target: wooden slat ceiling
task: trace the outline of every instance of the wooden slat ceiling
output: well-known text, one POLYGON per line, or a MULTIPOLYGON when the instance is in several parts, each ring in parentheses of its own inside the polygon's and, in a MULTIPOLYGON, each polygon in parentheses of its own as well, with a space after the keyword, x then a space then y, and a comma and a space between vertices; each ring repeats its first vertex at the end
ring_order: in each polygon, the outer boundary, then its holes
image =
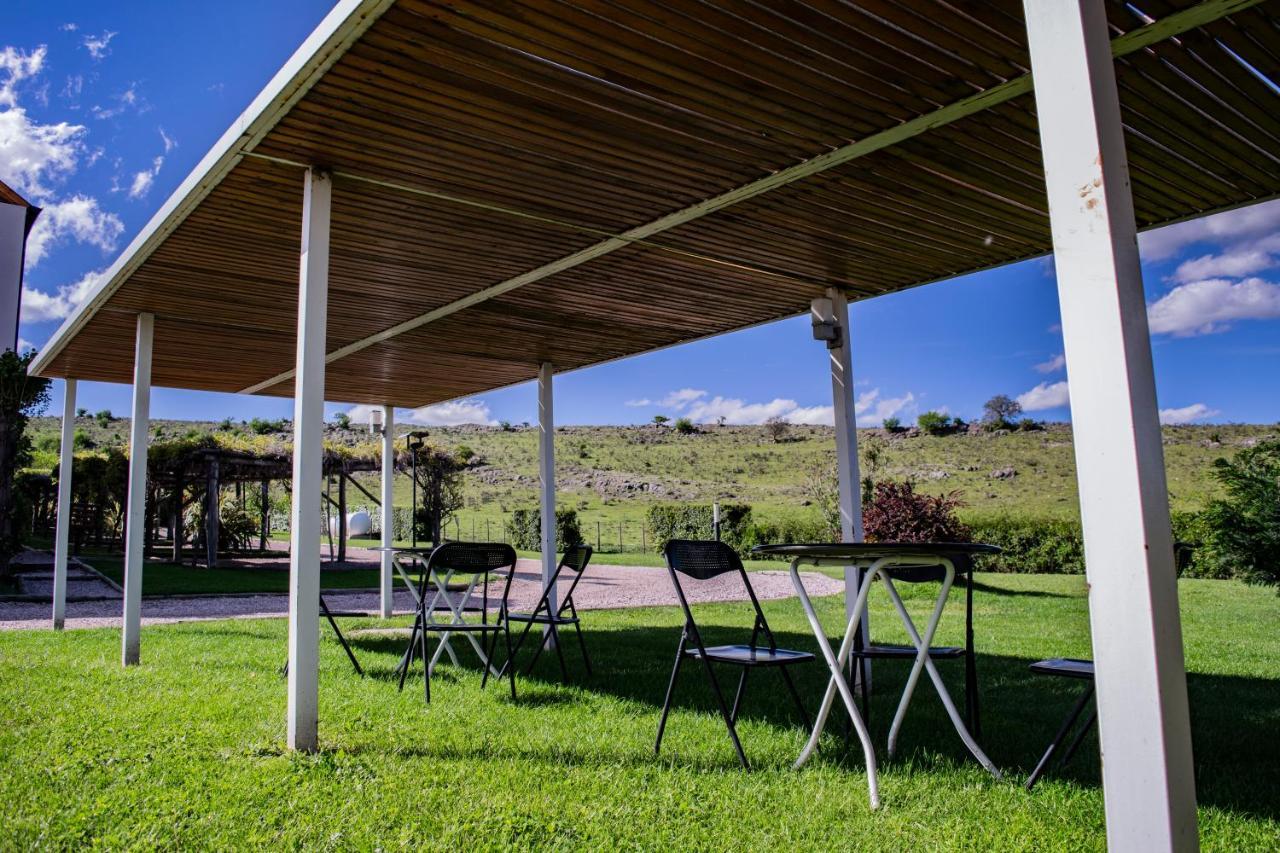
MULTIPOLYGON (((153 382, 165 386, 240 392, 293 367, 303 163, 335 170, 328 349, 335 350, 647 222, 1022 76, 1029 70, 1020 0, 745 2, 741 0, 599 0, 565 3, 548 0, 399 0, 369 28, 56 354, 44 374, 130 382, 135 314, 157 314, 153 382)), ((419 406, 533 378, 541 360, 567 370, 795 314, 830 284, 859 299, 1042 254, 1050 243, 1033 96, 1029 93, 487 300, 330 362, 325 396, 332 400, 419 406)), ((1139 226, 1151 226, 1280 194, 1280 112, 1276 92, 1225 49, 1273 80, 1280 78, 1280 29, 1275 2, 1265 2, 1116 60, 1139 226)), ((1144 0, 1141 11, 1157 20, 1194 5, 1190 0, 1144 0)), ((1115 36, 1143 25, 1130 6, 1109 5, 1115 36)), ((291 396, 291 379, 261 390, 291 396)))

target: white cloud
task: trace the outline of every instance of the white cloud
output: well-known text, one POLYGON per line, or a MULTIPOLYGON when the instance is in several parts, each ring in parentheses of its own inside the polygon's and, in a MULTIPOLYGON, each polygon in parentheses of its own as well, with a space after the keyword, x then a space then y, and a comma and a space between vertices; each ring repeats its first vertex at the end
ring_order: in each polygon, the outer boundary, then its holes
MULTIPOLYGON (((492 418, 488 404, 479 399, 472 398, 427 406, 411 410, 397 409, 396 420, 400 423, 430 426, 455 426, 467 424, 496 425, 497 421, 492 418)), ((370 413, 374 407, 361 404, 348 409, 346 413, 353 424, 368 424, 370 413)))
POLYGON ((78 24, 71 22, 62 24, 59 28, 60 30, 66 32, 74 32, 78 30, 78 24))
POLYGON ((1068 382, 1063 381, 1053 383, 1043 382, 1017 397, 1017 401, 1025 411, 1037 411, 1062 407, 1069 404, 1068 382))
POLYGON ((136 172, 129 190, 129 198, 134 199, 140 199, 146 196, 163 165, 165 157, 159 155, 153 159, 152 168, 136 172))
POLYGON ((21 354, 28 350, 36 349, 36 346, 31 342, 19 336, 17 343, 17 353, 21 354))
MULTIPOLYGON (((821 405, 802 407, 794 399, 778 398, 765 402, 748 402, 741 399, 718 395, 708 398, 707 392, 695 389, 682 389, 667 395, 659 404, 684 411, 689 418, 699 423, 723 422, 730 425, 744 425, 761 424, 772 418, 778 418, 796 425, 831 425, 834 421, 833 406, 821 405)), ((879 388, 861 393, 854 404, 859 426, 879 426, 886 417, 894 416, 915 403, 915 397, 909 393, 899 398, 881 398, 879 388)))
POLYGON ((88 295, 103 279, 106 270, 97 270, 88 273, 72 284, 59 288, 56 294, 49 294, 42 291, 24 287, 21 308, 21 322, 26 323, 35 323, 60 320, 65 319, 88 295))
POLYGON ((42 45, 32 51, 25 51, 9 46, 0 51, 0 72, 3 72, 3 79, 0 79, 0 105, 12 107, 17 106, 17 85, 24 80, 34 77, 42 70, 48 47, 42 45))
POLYGON ((1256 277, 1233 283, 1225 279, 1208 279, 1179 286, 1148 306, 1148 321, 1151 333, 1190 336, 1225 331, 1231 321, 1250 319, 1268 319, 1280 317, 1280 285, 1256 277))
POLYGON ((680 410, 694 402, 706 397, 707 391, 691 388, 685 388, 671 392, 658 402, 658 406, 680 410))
POLYGON ((105 252, 113 250, 124 229, 123 221, 113 213, 103 210, 96 199, 80 194, 66 200, 47 204, 38 218, 28 238, 26 256, 27 268, 33 268, 57 245, 67 239, 96 246, 105 252))
POLYGON ((1035 369, 1040 372, 1047 374, 1057 372, 1065 367, 1065 354, 1057 354, 1046 361, 1035 365, 1035 369))
POLYGON ((173 149, 177 147, 177 142, 172 138, 168 136, 162 127, 158 128, 158 130, 163 142, 164 154, 170 153, 173 149))
POLYGON ((1230 250, 1220 254, 1211 254, 1188 260, 1179 265, 1173 276, 1174 280, 1181 283, 1188 283, 1208 279, 1223 277, 1239 278, 1268 269, 1276 265, 1276 259, 1268 252, 1249 246, 1234 250, 1230 250))
POLYGON ((859 395, 855 403, 855 413, 859 427, 880 427, 886 418, 895 417, 914 408, 915 400, 914 395, 910 392, 898 398, 881 398, 878 388, 859 395))
POLYGON ((652 405, 652 401, 647 398, 642 398, 640 399, 634 399, 626 401, 623 405, 630 407, 647 407, 652 405))
POLYGON ((1211 409, 1203 403, 1196 403, 1182 408, 1160 409, 1159 414, 1160 423, 1167 425, 1177 425, 1190 423, 1217 415, 1219 411, 1211 409))
POLYGON ((106 57, 110 52, 109 45, 113 38, 118 35, 118 32, 112 31, 104 31, 100 36, 85 36, 83 40, 83 45, 94 60, 100 60, 106 57))
POLYGON ((149 107, 139 94, 136 82, 130 84, 129 88, 114 97, 116 105, 112 107, 104 107, 95 104, 91 109, 93 116, 101 121, 113 118, 124 113, 132 108, 140 113, 148 111, 149 107))
POLYGON ((1273 200, 1145 232, 1138 237, 1143 260, 1154 261, 1170 258, 1187 246, 1202 242, 1216 242, 1222 244, 1238 243, 1280 229, 1280 200, 1273 200))
POLYGON ((83 145, 84 127, 63 122, 48 125, 32 122, 23 107, 14 106, 0 113, 0 162, 4 169, 4 179, 19 192, 38 203, 52 194, 52 186, 62 181, 76 169, 83 145))

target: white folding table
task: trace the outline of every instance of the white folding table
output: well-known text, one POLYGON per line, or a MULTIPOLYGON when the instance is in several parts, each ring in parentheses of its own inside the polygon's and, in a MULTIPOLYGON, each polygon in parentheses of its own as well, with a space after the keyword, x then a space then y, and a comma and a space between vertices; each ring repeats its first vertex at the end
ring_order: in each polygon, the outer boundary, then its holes
POLYGON ((800 769, 815 751, 838 691, 847 709, 862 746, 867 769, 870 801, 873 808, 880 806, 875 754, 866 725, 859 711, 845 673, 872 581, 880 577, 917 652, 890 730, 888 750, 892 756, 902 723, 922 671, 927 672, 962 741, 982 766, 999 779, 1001 774, 982 750, 962 720, 929 653, 930 647, 956 574, 955 559, 1000 552, 995 546, 963 543, 846 543, 838 544, 799 544, 756 547, 756 555, 789 559, 791 579, 831 675, 811 736, 794 766, 800 769), (801 580, 800 569, 802 565, 823 566, 856 566, 862 573, 854 603, 838 653, 834 652, 801 580), (923 636, 919 633, 892 581, 895 570, 940 567, 943 571, 942 585, 923 636))
MULTIPOLYGON (((383 548, 376 550, 393 552, 392 564, 404 582, 415 602, 415 606, 421 605, 423 596, 430 592, 431 598, 424 609, 427 621, 437 625, 434 614, 441 603, 449 610, 452 625, 463 623, 465 607, 482 575, 475 574, 464 588, 457 590, 458 596, 451 595, 451 582, 455 571, 448 567, 442 577, 438 569, 434 569, 431 576, 423 579, 423 588, 419 589, 405 563, 406 559, 426 562, 433 548, 383 548)), ((447 653, 455 666, 459 665, 458 657, 450 645, 451 634, 443 633, 428 665, 431 672, 443 653, 447 653)), ((466 632, 465 637, 470 642, 484 667, 488 667, 493 675, 497 675, 481 645, 472 634, 466 632)), ((397 669, 397 674, 407 663, 409 654, 406 650, 397 669)))

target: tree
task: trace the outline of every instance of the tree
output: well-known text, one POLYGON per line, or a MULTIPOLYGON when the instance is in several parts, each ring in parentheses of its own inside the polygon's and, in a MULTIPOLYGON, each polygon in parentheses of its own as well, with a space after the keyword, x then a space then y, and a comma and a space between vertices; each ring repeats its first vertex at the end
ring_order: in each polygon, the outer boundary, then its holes
POLYGON ((989 399, 984 405, 983 423, 993 429, 1010 428, 1014 419, 1022 413, 1022 407, 1020 403, 1004 394, 998 394, 989 399))
POLYGON ((29 461, 31 444, 26 428, 30 417, 43 411, 49 400, 49 380, 29 375, 28 368, 35 355, 33 350, 21 356, 7 349, 0 357, 0 565, 5 565, 20 546, 15 509, 14 479, 18 469, 29 461))
POLYGON ((766 432, 775 443, 780 443, 786 439, 790 429, 790 425, 785 419, 780 416, 774 416, 767 419, 764 424, 766 432))
POLYGON ((108 428, 115 418, 112 412, 108 408, 95 413, 94 417, 100 427, 104 429, 108 428))
POLYGON ((89 413, 87 409, 82 407, 76 408, 76 418, 82 418, 87 417, 89 413))
POLYGON ((654 416, 652 422, 655 424, 660 426, 670 421, 670 418, 665 415, 659 414, 654 416))
POLYGON ((344 412, 337 412, 334 418, 335 423, 340 429, 345 430, 349 429, 351 421, 350 416, 344 412))
POLYGON ((1202 553, 1195 556, 1197 563, 1207 563, 1217 576, 1240 577, 1250 582, 1280 587, 1280 440, 1261 441, 1254 447, 1241 450, 1231 461, 1221 457, 1215 461, 1213 475, 1223 488, 1226 496, 1210 501, 1203 514, 1204 538, 1202 553))
POLYGON ((686 435, 697 433, 697 428, 689 417, 682 417, 675 420, 674 427, 679 434, 686 435))
POLYGON ((888 417, 883 420, 883 428, 888 432, 893 433, 899 431, 901 428, 901 422, 899 418, 895 417, 888 417))

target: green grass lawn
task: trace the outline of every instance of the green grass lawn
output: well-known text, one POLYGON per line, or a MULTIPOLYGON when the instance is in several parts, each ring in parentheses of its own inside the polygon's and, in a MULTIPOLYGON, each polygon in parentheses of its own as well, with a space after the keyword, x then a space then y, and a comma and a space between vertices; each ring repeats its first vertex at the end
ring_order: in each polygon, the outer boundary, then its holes
MULTIPOLYGON (((147 562, 143 572, 143 596, 248 593, 284 593, 288 591, 289 565, 288 560, 280 560, 278 568, 209 568, 160 562, 147 562)), ((322 589, 356 589, 377 588, 380 582, 378 569, 321 569, 322 589)), ((117 583, 123 583, 123 556, 85 556, 85 561, 117 583)), ((400 577, 394 576, 396 584, 401 585, 400 577)))
MULTIPOLYGON (((356 678, 327 630, 321 645, 321 753, 297 756, 284 751, 285 684, 278 672, 287 634, 284 620, 227 621, 148 627, 143 632, 142 666, 121 669, 117 630, 0 633, 0 846, 11 849, 101 847, 490 849, 509 846, 575 849, 1100 849, 1104 846, 1102 801, 1093 739, 1063 776, 1050 776, 1030 795, 1021 782, 1067 710, 1078 685, 1028 675, 1026 663, 1046 656, 1089 654, 1082 577, 981 575, 976 608, 986 747, 1008 778, 995 782, 965 755, 927 684, 921 685, 894 761, 881 754, 883 810, 869 811, 860 757, 833 736, 805 771, 789 769, 804 738, 772 673, 753 678, 740 729, 754 770, 740 770, 698 670, 685 670, 661 758, 654 758, 651 744, 680 621, 676 609, 589 612, 585 624, 597 674, 587 679, 570 646, 573 686, 565 687, 546 658, 512 702, 504 689, 480 690, 478 668, 441 667, 432 683, 433 705, 423 705, 420 676, 401 694, 390 677, 403 641, 357 637, 355 646, 371 677, 356 678)), ((1181 581, 1203 846, 1219 850, 1275 849, 1280 825, 1280 605, 1272 593, 1231 582, 1181 581)), ((881 749, 906 666, 889 663, 878 667, 871 729, 881 749)), ((796 600, 766 603, 766 610, 784 645, 813 647, 796 600)), ((714 605, 700 609, 710 642, 735 636, 746 606, 714 605)), ((878 639, 903 638, 880 594, 872 611, 878 639)), ((939 640, 958 642, 963 619, 956 595, 939 640)), ((814 705, 825 680, 815 664, 800 679, 802 692, 814 705)), ((834 632, 843 604, 830 597, 819 604, 834 632)), ((959 688, 959 667, 948 663, 943 673, 959 688)), ((919 609, 931 590, 910 590, 919 609)), ((380 622, 350 620, 348 631, 380 622)))

